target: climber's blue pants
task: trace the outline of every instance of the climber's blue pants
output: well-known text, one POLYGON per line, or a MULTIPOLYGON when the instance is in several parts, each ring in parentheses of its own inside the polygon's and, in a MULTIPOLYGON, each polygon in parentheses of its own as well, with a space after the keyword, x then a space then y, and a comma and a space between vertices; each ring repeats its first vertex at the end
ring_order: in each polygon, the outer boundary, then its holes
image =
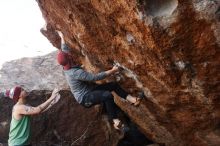
POLYGON ((82 105, 88 108, 94 105, 104 103, 104 105, 106 109, 108 116, 110 120, 115 119, 117 118, 117 114, 118 108, 116 104, 114 103, 114 99, 112 93, 111 95, 111 91, 114 91, 116 94, 125 99, 127 97, 128 93, 119 86, 120 85, 114 82, 110 82, 112 83, 108 83, 99 85, 96 87, 91 91, 84 96, 82 103, 82 105))

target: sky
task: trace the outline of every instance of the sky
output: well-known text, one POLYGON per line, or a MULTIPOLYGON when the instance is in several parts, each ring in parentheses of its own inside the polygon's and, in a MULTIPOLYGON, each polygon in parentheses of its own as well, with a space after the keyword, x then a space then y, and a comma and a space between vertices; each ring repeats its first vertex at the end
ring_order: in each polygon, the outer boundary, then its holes
POLYGON ((25 57, 32 57, 37 56, 44 55, 56 50, 49 42, 46 37, 41 34, 40 29, 46 24, 43 18, 39 7, 35 0, 0 0, 0 52, 0 69, 4 62, 25 57))

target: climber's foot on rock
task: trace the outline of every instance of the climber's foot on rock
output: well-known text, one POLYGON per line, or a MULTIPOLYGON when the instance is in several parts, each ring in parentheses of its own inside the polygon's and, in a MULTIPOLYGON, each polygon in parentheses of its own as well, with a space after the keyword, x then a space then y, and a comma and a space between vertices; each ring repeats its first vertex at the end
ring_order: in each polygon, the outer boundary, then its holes
POLYGON ((136 101, 132 104, 135 106, 139 106, 142 100, 146 97, 143 91, 142 91, 138 93, 138 97, 134 97, 136 98, 136 101))
POLYGON ((130 104, 136 106, 140 105, 140 104, 143 98, 144 99, 146 97, 143 91, 142 91, 138 93, 138 97, 137 95, 136 97, 129 94, 127 95, 126 100, 130 102, 130 104))
POLYGON ((114 119, 113 121, 113 125, 115 129, 121 132, 125 133, 129 131, 129 127, 124 124, 119 120, 118 119, 114 119))

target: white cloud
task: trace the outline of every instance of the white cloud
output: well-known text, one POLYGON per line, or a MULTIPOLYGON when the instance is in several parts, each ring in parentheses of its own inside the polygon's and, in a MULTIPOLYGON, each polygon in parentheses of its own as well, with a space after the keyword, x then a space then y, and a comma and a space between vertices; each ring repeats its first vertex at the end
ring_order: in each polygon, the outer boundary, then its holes
POLYGON ((0 67, 3 62, 24 57, 30 57, 35 56, 44 55, 52 51, 56 50, 49 42, 40 32, 40 28, 43 27, 45 23, 39 8, 37 2, 33 0, 0 0, 0 17, 1 21, 0 26, 0 67))

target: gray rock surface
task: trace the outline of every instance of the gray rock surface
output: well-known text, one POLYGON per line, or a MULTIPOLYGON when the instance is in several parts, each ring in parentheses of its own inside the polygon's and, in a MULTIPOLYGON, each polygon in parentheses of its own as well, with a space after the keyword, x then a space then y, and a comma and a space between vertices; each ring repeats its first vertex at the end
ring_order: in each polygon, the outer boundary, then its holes
POLYGON ((69 87, 68 86, 63 73, 62 68, 57 62, 56 59, 56 52, 53 52, 49 54, 44 56, 43 56, 31 58, 24 58, 17 60, 10 61, 5 63, 0 71, 0 90, 7 89, 8 89, 16 85, 20 85, 22 86, 29 91, 34 90, 51 90, 56 87, 58 87, 62 89, 66 89, 69 87))

